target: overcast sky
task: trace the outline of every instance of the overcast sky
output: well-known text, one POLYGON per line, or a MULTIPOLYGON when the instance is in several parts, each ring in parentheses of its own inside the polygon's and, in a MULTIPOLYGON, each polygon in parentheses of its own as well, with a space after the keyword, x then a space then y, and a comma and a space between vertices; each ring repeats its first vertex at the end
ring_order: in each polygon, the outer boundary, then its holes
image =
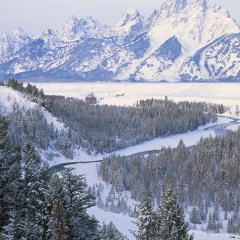
MULTIPOLYGON (((6 32, 10 33, 17 28, 20 27, 30 34, 41 34, 43 30, 50 28, 54 30, 61 28, 66 22, 70 16, 74 15, 79 18, 84 18, 88 15, 90 15, 95 19, 103 23, 110 25, 115 24, 128 8, 132 7, 136 9, 145 17, 150 16, 154 9, 160 9, 161 5, 165 0, 0 0, 0 33, 6 32)), ((210 0, 210 1, 222 6, 228 10, 233 18, 240 24, 240 0, 210 0)), ((187 0, 190 2, 194 0, 187 0)))

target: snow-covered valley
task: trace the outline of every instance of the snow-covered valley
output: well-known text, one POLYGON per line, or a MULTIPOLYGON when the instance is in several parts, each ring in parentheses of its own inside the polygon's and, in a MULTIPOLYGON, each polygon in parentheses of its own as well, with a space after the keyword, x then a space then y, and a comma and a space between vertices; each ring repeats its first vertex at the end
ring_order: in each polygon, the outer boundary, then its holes
MULTIPOLYGON (((187 100, 196 101, 203 101, 215 103, 222 103, 230 107, 231 111, 224 114, 226 116, 236 117, 235 112, 236 106, 240 105, 240 101, 239 92, 240 88, 238 84, 229 83, 217 84, 204 83, 194 84, 188 84, 184 83, 178 84, 157 84, 107 83, 74 83, 70 84, 62 83, 45 83, 43 84, 37 84, 37 87, 42 88, 46 94, 62 95, 69 97, 84 99, 87 94, 92 93, 97 97, 99 104, 110 104, 122 106, 130 106, 135 104, 138 100, 150 98, 158 98, 162 99, 166 96, 175 101, 187 100)), ((197 143, 201 137, 206 137, 210 135, 215 136, 214 130, 203 130, 213 125, 232 122, 230 118, 220 117, 217 123, 211 123, 206 126, 200 127, 195 131, 183 134, 176 135, 163 138, 159 138, 134 146, 114 152, 114 153, 127 156, 136 153, 151 150, 157 150, 164 146, 176 147, 182 138, 186 146, 191 146, 197 143)), ((118 214, 110 212, 106 212, 94 206, 88 211, 99 219, 100 223, 104 220, 107 224, 110 220, 115 224, 120 231, 126 235, 130 239, 134 239, 128 229, 134 230, 135 226, 132 222, 134 219, 122 214, 118 214)), ((27 109, 35 106, 35 104, 25 99, 23 95, 19 94, 7 87, 0 87, 0 101, 4 113, 10 112, 16 101, 27 109)), ((76 168, 76 174, 85 174, 88 185, 92 186, 95 183, 103 183, 98 177, 96 170, 96 163, 78 164, 69 165, 76 168)), ((75 152, 74 158, 70 160, 61 155, 50 162, 51 165, 72 161, 92 161, 102 159, 104 155, 88 155, 80 150, 75 152)), ((216 234, 209 234, 202 232, 200 227, 196 230, 191 230, 194 234, 196 240, 229 239, 231 234, 226 233, 226 220, 223 223, 223 232, 216 234)), ((48 113, 45 110, 45 117, 49 122, 53 122, 56 127, 63 128, 63 125, 48 113)), ((239 124, 239 122, 229 127, 231 129, 237 129, 239 124)), ((109 192, 110 186, 105 186, 105 195, 109 192)), ((136 201, 129 200, 132 205, 136 201)), ((104 156, 110 155, 106 153, 104 156)))
MULTIPOLYGON (((163 98, 167 96, 175 101, 189 100, 194 101, 204 101, 214 103, 221 103, 231 107, 232 115, 228 112, 223 115, 236 117, 234 113, 236 106, 240 104, 240 99, 239 92, 240 88, 239 84, 228 83, 216 84, 207 83, 191 84, 184 83, 166 84, 156 84, 108 83, 74 83, 70 84, 62 83, 45 83, 36 85, 41 88, 48 94, 62 95, 69 97, 84 99, 88 93, 94 93, 100 104, 111 104, 123 106, 129 106, 136 104, 137 100, 152 98, 163 98)), ((128 155, 149 150, 159 149, 163 146, 176 147, 182 138, 187 147, 196 144, 200 138, 215 134, 213 130, 203 131, 209 126, 200 127, 197 131, 181 134, 164 138, 160 138, 121 150, 114 152, 117 154, 124 155, 128 155)), ((135 229, 135 225, 132 222, 134 219, 122 214, 117 214, 104 211, 96 207, 90 209, 90 213, 95 215, 100 221, 108 222, 113 221, 120 231, 129 237, 129 239, 134 239, 128 229, 135 229)), ((91 185, 100 181, 97 176, 95 163, 93 164, 75 164, 71 166, 76 167, 76 173, 81 174, 85 174, 88 184, 91 185)), ((229 239, 231 234, 226 233, 212 234, 208 234, 199 230, 191 230, 194 234, 196 240, 229 239)), ((102 156, 88 156, 81 152, 78 157, 74 158, 74 161, 85 161, 102 159, 102 156)), ((227 118, 219 118, 218 124, 231 122, 231 120, 227 118)), ((238 123, 228 128, 233 130, 238 128, 238 123)), ((223 225, 226 232, 226 221, 223 225)), ((210 126, 215 124, 208 124, 210 126)))

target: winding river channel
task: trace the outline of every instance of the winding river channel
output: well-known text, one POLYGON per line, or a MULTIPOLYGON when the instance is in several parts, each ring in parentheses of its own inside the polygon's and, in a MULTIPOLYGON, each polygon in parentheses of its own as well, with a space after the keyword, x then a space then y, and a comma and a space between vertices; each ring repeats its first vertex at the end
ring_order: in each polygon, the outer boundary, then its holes
MULTIPOLYGON (((239 118, 224 116, 218 116, 219 118, 223 118, 228 119, 231 121, 226 123, 221 123, 208 127, 204 128, 204 131, 212 131, 214 132, 216 136, 222 136, 226 134, 228 126, 229 127, 231 127, 240 124, 240 120, 239 118)), ((75 161, 64 163, 54 165, 49 168, 49 170, 51 173, 63 171, 67 166, 75 164, 89 164, 98 163, 103 161, 103 159, 99 159, 101 160, 83 161, 75 161)), ((126 156, 128 158, 136 156, 141 156, 154 153, 159 153, 160 151, 161 150, 151 149, 153 150, 149 150, 140 152, 136 152, 126 156)))

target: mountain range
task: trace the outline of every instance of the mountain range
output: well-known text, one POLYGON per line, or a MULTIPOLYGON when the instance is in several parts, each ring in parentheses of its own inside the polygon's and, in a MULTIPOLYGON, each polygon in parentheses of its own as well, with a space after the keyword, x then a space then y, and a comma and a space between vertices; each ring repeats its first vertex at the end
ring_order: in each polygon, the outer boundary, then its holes
POLYGON ((199 0, 189 3, 185 0, 166 0, 158 10, 154 10, 151 16, 145 18, 135 9, 130 8, 114 26, 109 26, 101 23, 89 16, 85 19, 79 19, 72 15, 63 28, 55 31, 48 29, 39 36, 31 36, 19 28, 10 34, 4 33, 0 35, 0 79, 12 78, 35 81, 136 81, 154 82, 167 81, 173 82, 180 81, 240 81, 240 28, 236 21, 230 17, 229 12, 221 7, 211 3, 207 0, 199 0))

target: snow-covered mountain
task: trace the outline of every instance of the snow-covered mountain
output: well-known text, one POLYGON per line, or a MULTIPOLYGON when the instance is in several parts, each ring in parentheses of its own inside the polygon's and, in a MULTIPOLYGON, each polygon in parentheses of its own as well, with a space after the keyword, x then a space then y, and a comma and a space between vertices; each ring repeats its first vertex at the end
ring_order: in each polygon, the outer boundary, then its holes
POLYGON ((75 16, 72 16, 67 22, 63 28, 57 31, 57 34, 61 40, 68 42, 69 41, 74 41, 79 40, 83 38, 85 39, 93 37, 99 34, 104 33, 102 32, 108 28, 108 26, 103 24, 95 20, 90 16, 89 16, 85 19, 79 19, 75 16))
POLYGON ((225 35, 217 39, 199 50, 190 58, 183 64, 179 72, 180 72, 181 79, 188 80, 193 80, 201 78, 204 79, 218 80, 221 79, 228 79, 230 80, 236 77, 240 78, 240 33, 234 33, 225 35), (191 72, 188 71, 191 69, 191 72))
POLYGON ((132 39, 137 36, 143 31, 145 30, 147 24, 147 20, 135 9, 131 8, 127 10, 127 11, 122 17, 113 27, 108 29, 104 35, 106 37, 115 37, 116 41, 116 44, 121 45, 131 42, 132 39))
POLYGON ((149 81, 153 82, 162 80, 175 81, 239 80, 240 72, 239 40, 240 27, 230 16, 228 11, 219 6, 212 4, 207 0, 199 0, 189 3, 185 0, 166 0, 159 9, 154 11, 150 17, 144 18, 137 10, 130 8, 116 24, 112 27, 102 24, 90 17, 82 20, 72 16, 63 28, 57 31, 47 30, 39 37, 30 38, 27 34, 19 32, 13 40, 8 40, 10 35, 4 34, 0 36, 0 54, 1 58, 0 67, 0 77, 4 79, 11 77, 22 79, 74 80, 122 80, 149 81))
POLYGON ((5 58, 10 56, 17 52, 20 49, 30 42, 33 41, 33 38, 32 38, 20 28, 18 28, 10 34, 6 33, 1 34, 0 37, 0 57, 1 61, 5 58))

